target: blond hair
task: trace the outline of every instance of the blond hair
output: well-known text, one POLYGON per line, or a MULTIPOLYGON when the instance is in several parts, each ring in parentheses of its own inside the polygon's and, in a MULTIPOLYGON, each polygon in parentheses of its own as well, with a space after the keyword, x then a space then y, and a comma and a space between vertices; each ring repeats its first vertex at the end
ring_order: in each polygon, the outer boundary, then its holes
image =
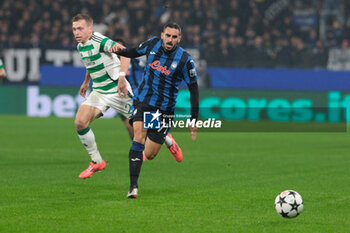
POLYGON ((71 22, 72 20, 72 23, 80 20, 85 20, 89 26, 92 25, 93 25, 93 20, 89 15, 85 14, 80 14, 80 13, 76 15, 72 18, 71 22))

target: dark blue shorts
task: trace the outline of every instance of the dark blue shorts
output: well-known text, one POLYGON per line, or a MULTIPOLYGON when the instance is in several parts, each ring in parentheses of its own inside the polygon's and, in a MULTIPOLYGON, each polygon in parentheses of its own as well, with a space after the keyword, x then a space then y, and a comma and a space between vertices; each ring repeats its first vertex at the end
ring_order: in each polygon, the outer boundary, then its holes
POLYGON ((151 106, 148 105, 136 100, 134 100, 133 106, 134 108, 133 113, 129 121, 132 126, 133 122, 140 121, 144 122, 144 113, 147 112, 155 112, 158 110, 162 115, 160 116, 161 126, 159 129, 147 129, 147 137, 153 141, 159 144, 163 144, 165 139, 165 137, 169 132, 171 128, 167 126, 170 124, 166 124, 166 127, 163 127, 163 120, 164 118, 166 123, 173 120, 174 112, 168 112, 162 111, 155 107, 151 106))

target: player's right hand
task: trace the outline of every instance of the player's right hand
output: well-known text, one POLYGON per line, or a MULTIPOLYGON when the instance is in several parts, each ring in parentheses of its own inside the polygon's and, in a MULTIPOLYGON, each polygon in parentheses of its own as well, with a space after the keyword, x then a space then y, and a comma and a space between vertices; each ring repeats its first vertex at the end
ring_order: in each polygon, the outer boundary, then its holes
POLYGON ((113 47, 109 49, 109 52, 112 53, 116 53, 121 51, 125 49, 126 47, 118 43, 116 43, 113 47))
POLYGON ((120 97, 122 97, 127 98, 128 94, 127 85, 126 80, 124 76, 119 76, 118 82, 117 91, 120 97), (123 95, 121 94, 122 92, 123 94, 123 95))
POLYGON ((85 98, 86 97, 86 93, 89 87, 89 84, 87 84, 83 83, 80 88, 80 95, 85 98))

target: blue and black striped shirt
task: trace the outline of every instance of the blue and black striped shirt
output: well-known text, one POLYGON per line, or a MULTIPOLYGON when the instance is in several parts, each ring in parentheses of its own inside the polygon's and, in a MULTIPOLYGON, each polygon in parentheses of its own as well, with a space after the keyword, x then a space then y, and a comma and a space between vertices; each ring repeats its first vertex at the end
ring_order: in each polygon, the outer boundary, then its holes
MULTIPOLYGON (((197 75, 194 62, 191 56, 182 48, 178 46, 175 50, 169 51, 164 50, 162 46, 162 40, 156 37, 154 37, 140 44, 138 48, 136 48, 136 56, 147 55, 147 62, 145 68, 144 67, 143 79, 136 92, 135 93, 134 99, 164 111, 173 111, 175 107, 179 86, 182 80, 183 80, 189 85, 197 82, 197 75)), ((123 52, 118 53, 123 56, 123 52)))

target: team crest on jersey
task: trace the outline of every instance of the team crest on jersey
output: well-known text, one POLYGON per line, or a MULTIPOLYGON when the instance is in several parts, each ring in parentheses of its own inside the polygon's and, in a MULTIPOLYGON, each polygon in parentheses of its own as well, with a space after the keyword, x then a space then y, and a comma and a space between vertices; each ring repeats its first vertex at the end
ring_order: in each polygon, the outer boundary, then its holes
POLYGON ((92 56, 92 51, 90 49, 88 52, 89 57, 90 56, 92 56))
POLYGON ((174 69, 172 70, 176 69, 177 65, 177 62, 173 62, 171 66, 171 69, 174 69))
POLYGON ((196 75, 196 70, 194 68, 189 71, 190 77, 195 77, 196 75))

